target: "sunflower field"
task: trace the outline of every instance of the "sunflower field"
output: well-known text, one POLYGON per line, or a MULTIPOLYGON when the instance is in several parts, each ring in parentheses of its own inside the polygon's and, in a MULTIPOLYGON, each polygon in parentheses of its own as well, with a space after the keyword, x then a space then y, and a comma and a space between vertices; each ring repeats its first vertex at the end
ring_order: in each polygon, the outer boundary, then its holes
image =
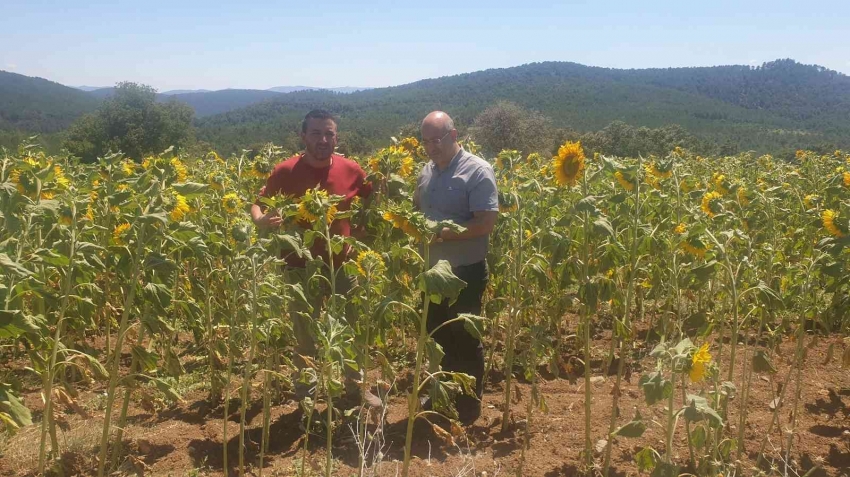
POLYGON ((442 351, 426 328, 428 304, 457 296, 465 285, 443 260, 427 270, 429 244, 441 228, 458 224, 430 222, 412 206, 417 171, 428 160, 415 137, 398 140, 359 161, 373 185, 374 196, 340 211, 340 198, 315 189, 302 196, 263 199, 285 219, 281 230, 258 234, 247 211, 274 166, 290 154, 269 143, 258 155, 189 157, 168 151, 136 161, 115 153, 89 165, 24 146, 0 159, 0 475, 579 475, 839 475, 850 470, 850 156, 799 151, 794 162, 765 156, 700 157, 678 147, 664 157, 625 158, 586 153, 580 143, 567 142, 551 157, 506 150, 491 159, 499 186, 500 217, 490 241, 490 279, 483 316, 461 315, 456 319, 484 342, 487 368, 483 415, 474 426, 460 426, 452 397, 475 390, 474 377, 440 370, 442 351), (295 317, 305 317, 317 352, 304 356, 295 346, 295 317), (329 225, 345 217, 365 227, 365 236, 333 237, 329 225), (352 383, 381 397, 382 409, 367 406, 345 389, 352 383), (310 255, 314 243, 325 244, 330 257, 349 247, 348 259, 340 264, 310 255), (304 270, 285 267, 281 252, 307 259, 304 270), (343 279, 352 285, 344 294, 330 294, 343 279), (422 409, 420 395, 432 396, 433 409, 422 409))

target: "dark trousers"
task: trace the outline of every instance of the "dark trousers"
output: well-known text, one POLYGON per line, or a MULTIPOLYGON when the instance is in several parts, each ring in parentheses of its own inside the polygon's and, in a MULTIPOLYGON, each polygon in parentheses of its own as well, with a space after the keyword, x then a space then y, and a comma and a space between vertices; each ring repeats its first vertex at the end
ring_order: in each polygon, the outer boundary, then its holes
MULTIPOLYGON (((476 378, 476 393, 479 399, 483 393, 483 381, 485 368, 483 347, 481 342, 465 330, 464 322, 458 321, 441 328, 433 336, 436 342, 442 346, 445 355, 441 363, 443 370, 468 374, 476 378)), ((488 283, 488 271, 485 260, 475 264, 453 267, 453 273, 467 284, 451 307, 447 299, 439 304, 430 303, 427 320, 427 329, 429 333, 442 323, 454 318, 463 313, 481 315, 482 307, 482 297, 488 283)))

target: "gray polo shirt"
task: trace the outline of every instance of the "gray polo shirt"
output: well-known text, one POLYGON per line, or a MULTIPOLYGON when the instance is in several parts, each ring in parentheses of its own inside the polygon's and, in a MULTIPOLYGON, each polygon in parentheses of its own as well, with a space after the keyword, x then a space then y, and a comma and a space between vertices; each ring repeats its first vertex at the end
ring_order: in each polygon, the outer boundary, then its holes
MULTIPOLYGON (((461 225, 473 218, 473 212, 488 211, 498 211, 498 195, 494 171, 491 165, 483 159, 461 149, 445 170, 440 171, 433 161, 426 162, 419 175, 417 185, 420 209, 429 220, 450 220, 461 225)), ((454 267, 476 263, 485 260, 488 250, 490 236, 486 235, 470 239, 445 241, 433 243, 430 249, 430 266, 442 259, 446 260, 454 267)))

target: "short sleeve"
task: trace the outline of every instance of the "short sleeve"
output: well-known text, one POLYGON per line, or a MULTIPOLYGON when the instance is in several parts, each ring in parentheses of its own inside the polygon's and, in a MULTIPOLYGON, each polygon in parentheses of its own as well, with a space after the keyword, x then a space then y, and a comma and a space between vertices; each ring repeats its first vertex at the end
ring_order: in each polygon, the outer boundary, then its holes
POLYGON ((470 184, 469 195, 469 206, 471 212, 495 211, 499 210, 497 189, 495 175, 492 167, 486 166, 482 166, 477 169, 470 184))

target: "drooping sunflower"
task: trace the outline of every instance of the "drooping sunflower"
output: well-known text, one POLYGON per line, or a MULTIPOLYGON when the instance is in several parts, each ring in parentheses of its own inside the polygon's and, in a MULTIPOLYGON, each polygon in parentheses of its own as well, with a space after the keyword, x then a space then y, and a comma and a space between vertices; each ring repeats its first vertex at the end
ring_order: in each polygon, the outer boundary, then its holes
POLYGON ((59 220, 60 224, 68 226, 72 225, 73 221, 73 212, 71 208, 63 204, 59 211, 59 220))
POLYGON ((365 277, 373 277, 382 274, 386 269, 383 259, 377 252, 370 250, 366 250, 359 253, 355 261, 357 268, 359 274, 365 277))
POLYGON ((539 163, 541 161, 542 157, 539 153, 534 152, 527 155, 526 159, 526 163, 530 165, 535 165, 539 163))
POLYGON ((236 193, 228 193, 222 198, 221 203, 223 209, 227 212, 231 214, 236 213, 241 206, 241 201, 236 193))
POLYGON ((188 170, 181 160, 179 158, 175 157, 170 160, 170 164, 175 174, 177 182, 185 182, 188 177, 188 170))
POLYGON ((61 166, 57 164, 56 166, 55 164, 53 170, 54 174, 53 179, 59 189, 67 189, 70 185, 70 181, 65 175, 63 170, 61 166))
POLYGON ((390 211, 385 211, 382 218, 392 223, 394 228, 400 229, 408 235, 412 237, 417 241, 421 240, 422 236, 413 224, 406 218, 400 214, 390 211))
POLYGON ((805 196, 803 200, 804 204, 807 209, 813 209, 816 205, 819 200, 819 196, 815 194, 810 194, 805 196))
POLYGON ((690 237, 683 240, 680 244, 680 248, 687 253, 695 257, 700 258, 704 258, 709 248, 704 242, 697 237, 690 237))
POLYGON ((172 208, 169 214, 170 219, 173 221, 178 222, 184 218, 187 213, 191 210, 185 197, 178 193, 173 193, 173 201, 172 208))
POLYGON ((842 176, 842 180, 845 187, 850 187, 850 172, 843 172, 842 176))
POLYGON ((839 215, 839 212, 829 209, 822 211, 822 220, 823 226, 828 232, 831 235, 838 238, 844 237, 848 232, 841 226, 836 221, 839 215))
POLYGON ((125 243, 124 238, 126 234, 129 230, 131 226, 129 223, 125 222, 118 225, 113 229, 112 236, 113 240, 117 245, 121 245, 125 243))
POLYGON ((647 173, 659 179, 666 179, 672 176, 672 169, 673 161, 653 161, 646 165, 645 169, 647 173))
POLYGON ((399 171, 399 175, 404 178, 409 177, 413 173, 414 165, 414 160, 412 156, 408 155, 401 160, 399 171))
POLYGON ((728 193, 730 185, 726 179, 725 175, 717 173, 713 173, 712 182, 717 192, 718 192, 722 195, 726 195, 728 193))
POLYGON ((568 141, 559 148, 558 153, 553 159, 552 167, 554 168, 555 179, 558 185, 571 187, 575 185, 583 176, 585 168, 585 154, 580 142, 570 142, 568 141))
POLYGON ((622 188, 630 192, 634 190, 634 183, 627 180, 622 172, 618 171, 614 172, 614 177, 622 188))
POLYGON ((717 213, 719 213, 721 209, 721 205, 720 202, 723 195, 716 191, 712 191, 705 194, 702 199, 701 206, 701 210, 710 218, 715 217, 717 213))
POLYGON ((745 186, 741 185, 737 187, 736 195, 739 203, 742 207, 746 207, 750 202, 750 198, 747 190, 745 186))
POLYGON ((415 154, 420 147, 420 143, 416 138, 411 136, 412 137, 407 137, 403 139, 399 142, 399 146, 406 150, 409 154, 415 154))
POLYGON ((692 358, 691 368, 689 373, 689 377, 692 382, 701 382, 705 377, 707 364, 710 364, 712 357, 709 351, 709 345, 706 343, 701 346, 694 354, 692 358))

